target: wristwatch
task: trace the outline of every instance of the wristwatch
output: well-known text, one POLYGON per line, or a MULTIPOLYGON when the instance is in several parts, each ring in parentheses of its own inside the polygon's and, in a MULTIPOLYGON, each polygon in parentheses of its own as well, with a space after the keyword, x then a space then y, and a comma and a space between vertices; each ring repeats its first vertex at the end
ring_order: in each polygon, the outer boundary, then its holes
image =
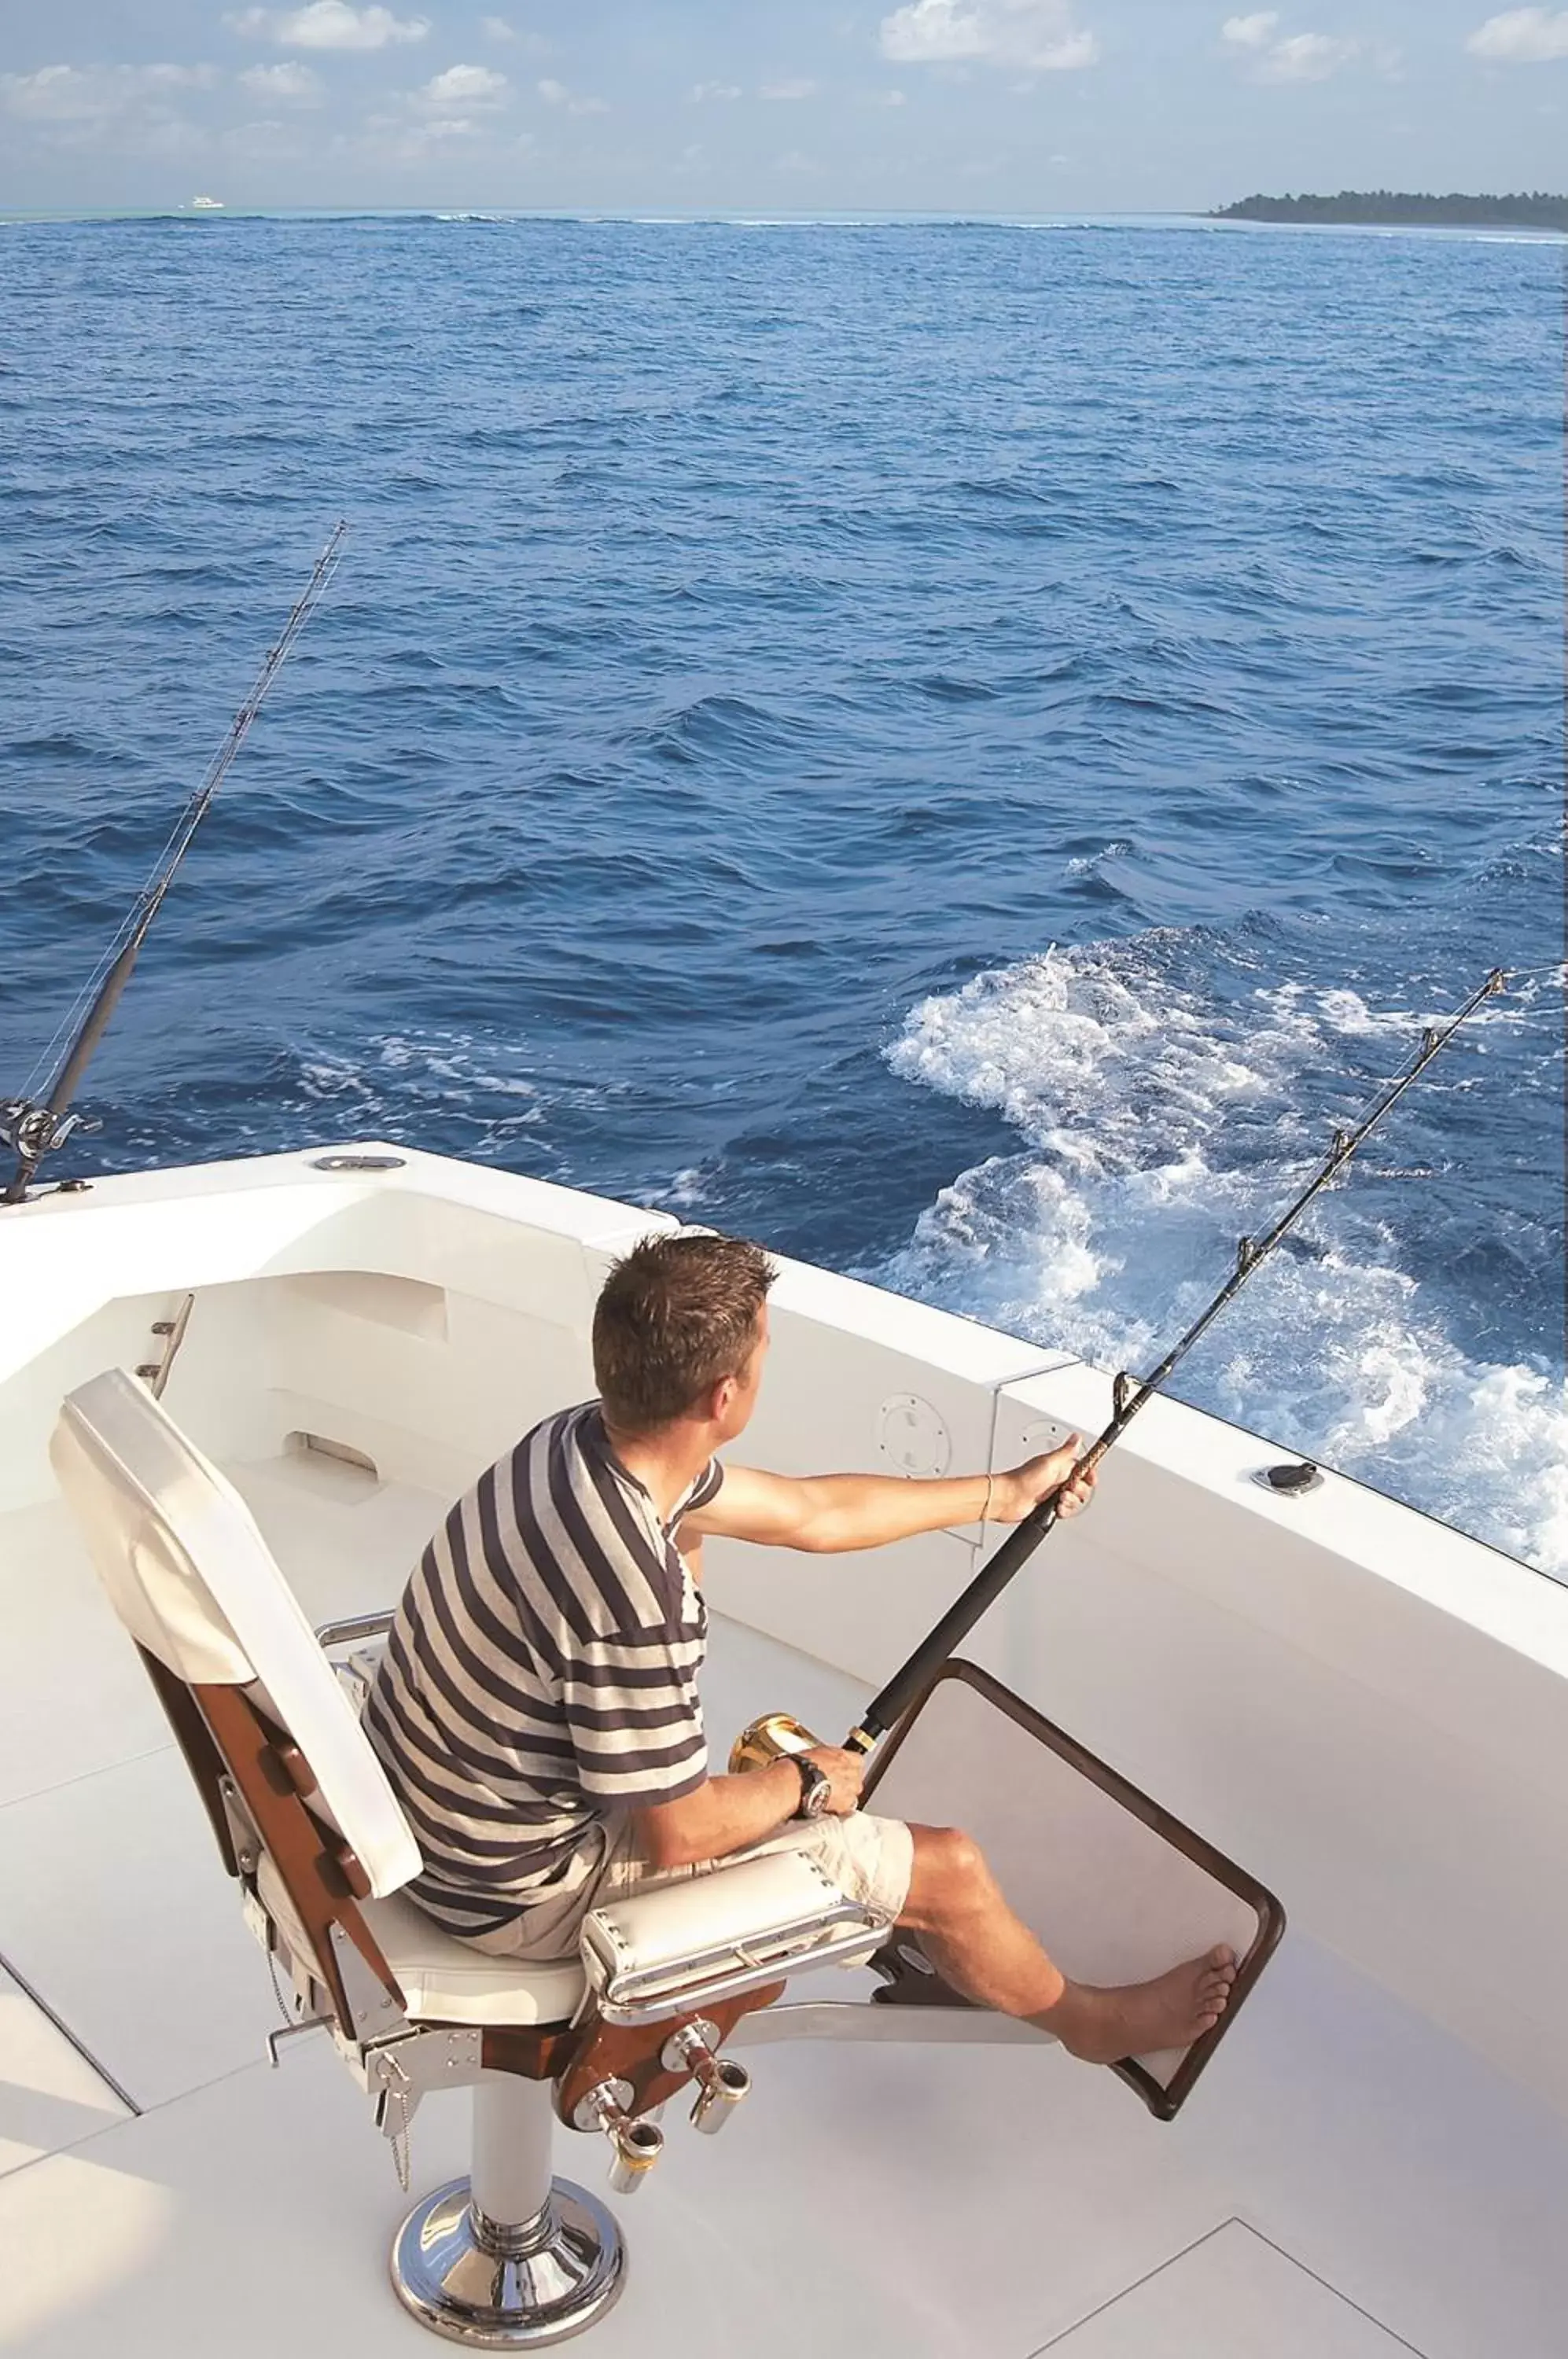
POLYGON ((825 1815, 831 1802, 833 1790, 831 1778, 800 1753, 787 1756, 799 1773, 801 1789, 800 1804, 792 1815, 794 1820, 811 1821, 825 1815))

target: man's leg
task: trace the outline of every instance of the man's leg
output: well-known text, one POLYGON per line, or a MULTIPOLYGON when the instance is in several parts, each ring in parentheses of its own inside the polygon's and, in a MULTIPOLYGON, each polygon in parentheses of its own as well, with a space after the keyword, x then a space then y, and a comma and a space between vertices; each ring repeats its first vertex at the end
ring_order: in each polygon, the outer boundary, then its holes
POLYGON ((1060 1973, 1034 1936, 1011 1910, 977 1845, 958 1831, 914 1826, 914 1874, 899 1923, 918 1932, 931 1961, 954 1989, 978 2004, 1031 2021, 1084 2060, 1111 2063, 1127 2056, 1187 2046, 1216 2023, 1226 2006, 1236 1966, 1230 1949, 1219 1947, 1148 1983, 1108 1989, 1072 1983, 1060 1973))

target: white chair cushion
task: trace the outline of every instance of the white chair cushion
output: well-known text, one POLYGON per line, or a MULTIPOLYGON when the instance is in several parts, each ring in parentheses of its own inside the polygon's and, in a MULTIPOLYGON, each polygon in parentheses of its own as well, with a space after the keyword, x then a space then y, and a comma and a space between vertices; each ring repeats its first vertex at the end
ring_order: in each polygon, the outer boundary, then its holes
POLYGON ((562 2024, 574 2017, 585 1990, 585 1977, 577 1959, 545 1965, 489 1957, 442 1930, 418 1905, 398 1896, 361 1903, 363 1916, 403 1993, 409 2020, 495 2027, 562 2024))
POLYGON ((376 1895, 390 1894, 420 1872, 421 1856, 390 1786, 329 1664, 243 1500, 136 1380, 115 1368, 69 1395, 50 1444, 55 1472, 117 1614, 135 1637, 183 1680, 264 1687, 277 1716, 300 1745, 319 1782, 319 1803, 354 1850, 376 1895))
POLYGON ((850 1898, 807 1853, 790 1848, 761 1854, 703 1875, 618 1895, 591 1910, 583 1922, 583 1954, 589 1977, 611 2020, 666 2002, 721 1995, 822 1963, 861 1961, 888 1932, 887 1918, 850 1898))

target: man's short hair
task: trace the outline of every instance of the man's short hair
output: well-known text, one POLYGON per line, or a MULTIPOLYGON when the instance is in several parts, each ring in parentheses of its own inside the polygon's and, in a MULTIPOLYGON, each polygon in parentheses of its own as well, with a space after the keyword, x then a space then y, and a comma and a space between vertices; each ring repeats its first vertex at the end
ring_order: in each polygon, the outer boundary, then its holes
POLYGON ((597 1299, 593 1326, 593 1352, 595 1377, 609 1422, 631 1432, 659 1427, 681 1417, 725 1377, 741 1374, 757 1340, 761 1310, 777 1271, 761 1247, 743 1239, 703 1234, 647 1237, 613 1266, 597 1299))

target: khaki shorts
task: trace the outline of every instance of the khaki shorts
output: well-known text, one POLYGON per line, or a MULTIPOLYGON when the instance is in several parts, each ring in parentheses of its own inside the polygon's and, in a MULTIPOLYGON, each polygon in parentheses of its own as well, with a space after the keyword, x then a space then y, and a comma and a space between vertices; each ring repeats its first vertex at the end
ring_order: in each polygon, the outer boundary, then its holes
POLYGON ((465 1938, 467 1944, 487 1954, 548 1962, 576 1955, 584 1917, 600 1902, 642 1887, 685 1881, 749 1859, 792 1849, 808 1853, 849 1898, 893 1924, 905 1908, 913 1868, 913 1838, 906 1823, 857 1812, 791 1825, 768 1841, 722 1859, 658 1871, 636 1851, 635 1822, 630 1818, 603 1825, 601 1857, 586 1880, 560 1899, 545 1899, 528 1907, 515 1922, 486 1934, 465 1938))

